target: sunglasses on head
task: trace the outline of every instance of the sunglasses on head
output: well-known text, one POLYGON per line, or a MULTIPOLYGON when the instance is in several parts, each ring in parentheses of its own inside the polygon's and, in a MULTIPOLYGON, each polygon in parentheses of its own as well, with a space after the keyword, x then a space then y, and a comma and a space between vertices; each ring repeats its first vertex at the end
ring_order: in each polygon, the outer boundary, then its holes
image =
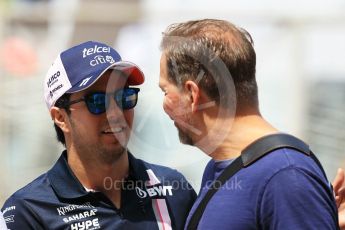
POLYGON ((139 88, 124 88, 112 93, 98 92, 94 92, 87 94, 83 97, 79 99, 67 102, 61 105, 63 107, 67 107, 73 104, 78 103, 83 101, 85 102, 90 113, 97 115, 105 112, 109 106, 111 97, 113 98, 120 109, 124 110, 128 110, 134 108, 137 104, 139 88))

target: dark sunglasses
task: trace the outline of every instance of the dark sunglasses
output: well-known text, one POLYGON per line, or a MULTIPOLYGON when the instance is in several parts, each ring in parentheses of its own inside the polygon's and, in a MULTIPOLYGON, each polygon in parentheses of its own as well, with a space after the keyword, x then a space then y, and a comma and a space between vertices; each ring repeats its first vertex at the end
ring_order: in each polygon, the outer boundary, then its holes
POLYGON ((69 107, 70 105, 84 101, 85 102, 90 113, 97 115, 104 113, 109 106, 110 102, 110 98, 113 97, 118 107, 123 110, 128 110, 134 108, 137 104, 139 88, 125 88, 117 91, 113 93, 98 92, 94 92, 90 93, 79 99, 67 102, 62 105, 62 107, 69 107))

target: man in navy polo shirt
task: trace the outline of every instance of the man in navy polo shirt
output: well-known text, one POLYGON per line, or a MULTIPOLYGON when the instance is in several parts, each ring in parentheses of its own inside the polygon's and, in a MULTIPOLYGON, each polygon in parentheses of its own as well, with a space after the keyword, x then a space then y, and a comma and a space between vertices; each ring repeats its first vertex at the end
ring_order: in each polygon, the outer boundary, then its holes
POLYGON ((189 211, 196 197, 195 193, 186 180, 178 171, 165 167, 151 164, 135 158, 126 148, 130 135, 134 113, 133 109, 137 103, 139 88, 132 87, 144 83, 144 76, 141 70, 133 63, 122 61, 120 56, 113 48, 98 42, 89 41, 68 49, 59 55, 49 70, 44 82, 44 97, 56 130, 58 139, 66 148, 52 169, 12 195, 2 207, 8 229, 70 229, 74 230, 99 229, 182 229, 189 211))

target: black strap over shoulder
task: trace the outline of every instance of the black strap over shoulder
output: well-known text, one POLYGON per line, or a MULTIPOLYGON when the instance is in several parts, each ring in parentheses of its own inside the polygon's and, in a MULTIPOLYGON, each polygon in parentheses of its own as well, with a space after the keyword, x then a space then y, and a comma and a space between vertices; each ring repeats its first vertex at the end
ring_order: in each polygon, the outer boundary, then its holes
POLYGON ((253 163, 260 158, 269 153, 275 150, 282 148, 291 148, 301 152, 307 155, 310 155, 310 151, 309 147, 306 143, 299 139, 291 135, 285 134, 275 134, 271 135, 265 136, 257 140, 248 146, 242 151, 241 156, 243 162, 243 166, 246 167, 253 163))
POLYGON ((234 175, 243 168, 247 167, 254 163, 261 158, 266 155, 275 150, 282 148, 289 148, 294 149, 298 151, 311 157, 316 163, 320 168, 326 179, 327 179, 326 175, 320 163, 314 154, 310 150, 309 146, 301 140, 291 135, 287 134, 274 134, 272 135, 265 136, 257 140, 251 144, 242 151, 240 156, 233 161, 228 167, 226 167, 219 177, 215 180, 198 206, 192 216, 188 224, 187 229, 189 230, 193 230, 197 229, 200 220, 209 201, 222 185, 234 175))

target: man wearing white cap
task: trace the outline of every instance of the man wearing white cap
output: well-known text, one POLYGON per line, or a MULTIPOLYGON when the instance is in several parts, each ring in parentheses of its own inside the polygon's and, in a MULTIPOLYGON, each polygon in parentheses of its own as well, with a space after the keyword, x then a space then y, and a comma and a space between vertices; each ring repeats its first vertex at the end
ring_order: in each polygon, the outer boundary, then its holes
POLYGON ((175 170, 165 167, 151 164, 135 158, 127 149, 134 113, 133 109, 137 103, 139 88, 132 87, 144 83, 144 76, 141 70, 133 63, 122 61, 120 56, 113 48, 98 42, 89 41, 71 48, 61 53, 50 68, 44 82, 44 97, 56 130, 58 139, 66 148, 52 169, 12 195, 6 202, 2 210, 7 210, 6 215, 11 216, 11 221, 7 222, 7 227, 11 229, 148 229, 182 229, 187 215, 196 197, 195 193, 183 176, 175 170))

